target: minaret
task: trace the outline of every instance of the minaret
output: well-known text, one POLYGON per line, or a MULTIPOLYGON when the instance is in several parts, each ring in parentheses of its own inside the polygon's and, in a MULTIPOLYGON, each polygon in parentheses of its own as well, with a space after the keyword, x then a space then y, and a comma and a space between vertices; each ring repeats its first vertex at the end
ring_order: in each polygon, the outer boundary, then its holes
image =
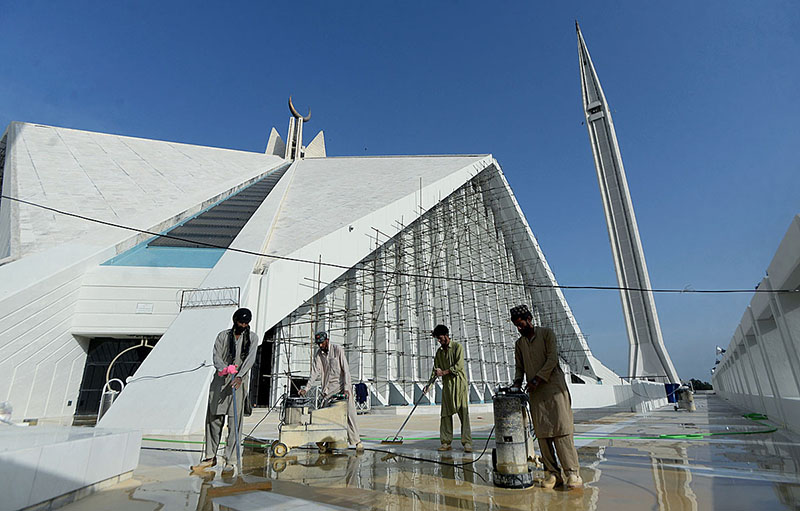
POLYGON ((285 150, 285 159, 292 160, 301 159, 304 155, 304 148, 302 144, 303 136, 303 124, 309 122, 311 117, 310 108, 308 115, 304 117, 299 114, 293 105, 291 97, 289 99, 289 107, 293 117, 290 119, 289 130, 285 150))
POLYGON ((292 115, 290 121, 286 144, 284 143, 274 126, 270 133, 265 152, 266 154, 273 155, 289 160, 296 160, 304 158, 322 158, 326 157, 326 150, 323 130, 320 131, 307 147, 302 144, 303 138, 303 125, 311 120, 310 108, 307 116, 301 116, 297 111, 293 105, 291 97, 289 97, 289 108, 292 115))
POLYGON ((619 285, 623 310, 629 339, 629 377, 666 377, 666 381, 676 383, 680 380, 664 345, 647 268, 618 144, 609 108, 579 27, 576 21, 583 105, 599 183, 619 285))

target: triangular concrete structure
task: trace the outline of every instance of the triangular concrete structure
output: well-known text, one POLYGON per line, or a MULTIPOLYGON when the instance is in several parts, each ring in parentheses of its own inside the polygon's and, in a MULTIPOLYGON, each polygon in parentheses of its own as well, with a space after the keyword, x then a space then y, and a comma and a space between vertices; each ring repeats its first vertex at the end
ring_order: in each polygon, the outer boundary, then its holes
POLYGON ((283 158, 286 152, 286 148, 285 143, 274 126, 271 130, 265 152, 265 154, 277 156, 283 158))
POLYGON ((309 144, 305 149, 304 158, 323 158, 327 156, 326 151, 324 136, 324 132, 320 131, 309 144))
MULTIPOLYGON (((120 223, 143 229, 158 228, 180 220, 182 215, 191 215, 207 204, 246 185, 284 161, 274 156, 242 151, 151 140, 33 124, 14 122, 8 127, 3 194, 110 222, 120 223)), ((13 202, 2 204, 11 211, 12 221, 2 228, 11 228, 11 257, 28 256, 80 240, 84 243, 105 243, 130 237, 131 233, 13 202)))

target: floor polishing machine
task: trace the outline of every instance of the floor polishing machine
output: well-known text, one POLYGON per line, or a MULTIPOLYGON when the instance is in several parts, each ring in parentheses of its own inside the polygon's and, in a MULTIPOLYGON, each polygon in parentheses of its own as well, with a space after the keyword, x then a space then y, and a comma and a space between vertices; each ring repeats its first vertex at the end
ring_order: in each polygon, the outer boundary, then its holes
POLYGON ((343 393, 330 396, 323 399, 320 407, 315 407, 312 399, 308 397, 288 397, 284 399, 279 426, 279 438, 272 443, 270 449, 272 455, 279 458, 285 456, 291 448, 299 447, 314 441, 321 451, 325 452, 334 449, 344 449, 348 448, 347 425, 348 397, 343 393))
POLYGON ((495 427, 494 433, 496 446, 492 452, 493 481, 496 486, 506 488, 527 488, 533 485, 533 474, 528 462, 535 462, 534 442, 535 436, 528 406, 528 395, 517 387, 509 386, 500 386, 496 390, 493 400, 495 427))

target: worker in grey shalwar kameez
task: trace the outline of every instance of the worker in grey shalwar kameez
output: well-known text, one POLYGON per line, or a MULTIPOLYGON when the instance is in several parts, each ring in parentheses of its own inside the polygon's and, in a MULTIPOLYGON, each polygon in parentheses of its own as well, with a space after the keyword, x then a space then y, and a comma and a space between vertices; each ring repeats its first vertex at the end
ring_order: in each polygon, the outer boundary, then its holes
POLYGON ((353 393, 349 367, 344 350, 341 346, 331 343, 326 332, 322 331, 315 334, 315 342, 319 348, 314 356, 310 375, 306 385, 299 392, 303 397, 320 376, 323 396, 330 396, 340 393, 345 393, 348 402, 347 423, 348 444, 355 445, 357 450, 363 449, 356 420, 357 415, 353 393))
POLYGON ((240 308, 233 315, 233 327, 222 331, 217 335, 214 346, 213 359, 215 369, 209 390, 208 405, 206 418, 204 458, 199 465, 191 467, 195 470, 215 466, 217 461, 216 456, 225 419, 227 417, 228 432, 224 454, 225 460, 225 471, 234 470, 236 451, 236 439, 241 437, 241 433, 244 403, 249 387, 250 371, 255 362, 258 344, 258 337, 250 331, 249 324, 253 316, 247 308, 240 308), (236 374, 223 376, 218 373, 233 364, 237 370, 236 374), (236 424, 239 430, 234 432, 234 417, 233 388, 236 388, 236 424))

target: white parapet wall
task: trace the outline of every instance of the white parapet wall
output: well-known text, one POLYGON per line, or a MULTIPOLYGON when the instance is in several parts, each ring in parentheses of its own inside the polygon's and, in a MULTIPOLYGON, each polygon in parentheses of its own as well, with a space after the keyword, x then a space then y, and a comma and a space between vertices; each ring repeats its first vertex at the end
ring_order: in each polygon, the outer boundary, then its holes
POLYGON ((56 508, 88 495, 108 485, 130 477, 138 464, 141 445, 141 433, 137 431, 90 428, 46 426, 19 427, 0 424, 0 509, 20 509, 41 504, 47 509, 56 508))
POLYGON ((634 380, 630 384, 612 385, 568 384, 573 401, 572 405, 574 409, 609 407, 617 407, 629 409, 633 412, 647 412, 667 405, 668 401, 664 384, 638 380, 634 380))
POLYGON ((712 382, 717 394, 746 411, 764 413, 773 421, 800 433, 800 291, 800 214, 793 220, 767 269, 767 275, 760 283, 738 326, 724 355, 714 371, 712 382))
MULTIPOLYGON (((634 380, 630 384, 610 385, 584 384, 576 384, 568 383, 573 409, 608 408, 615 408, 640 413, 651 411, 668 405, 665 384, 639 380, 634 380)), ((385 415, 400 415, 407 414, 413 406, 407 406, 381 406, 372 408, 373 413, 385 415)), ((435 404, 424 404, 418 407, 414 414, 421 415, 440 414, 441 393, 437 388, 435 404)), ((488 399, 482 402, 470 401, 470 413, 492 413, 492 403, 488 399)), ((431 396, 435 391, 428 391, 431 396)))

